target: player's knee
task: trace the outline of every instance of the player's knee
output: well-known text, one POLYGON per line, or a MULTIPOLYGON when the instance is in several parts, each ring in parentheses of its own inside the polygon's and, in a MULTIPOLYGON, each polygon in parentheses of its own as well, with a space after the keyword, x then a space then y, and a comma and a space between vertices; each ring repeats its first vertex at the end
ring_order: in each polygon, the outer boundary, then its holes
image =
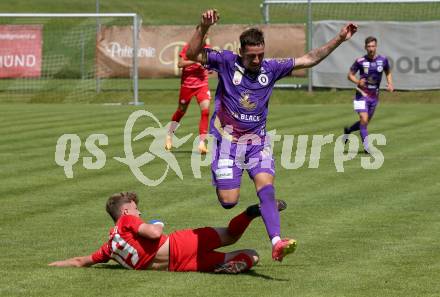
POLYGON ((205 100, 204 100, 199 103, 200 108, 202 111, 206 109, 207 110, 209 111, 209 107, 210 103, 209 99, 205 100))
POLYGON ((219 201, 221 205, 224 209, 230 209, 234 207, 239 203, 237 202, 226 202, 220 199, 219 200, 219 201))
POLYGON ((178 110, 179 108, 180 112, 184 114, 186 111, 188 107, 188 104, 179 104, 178 110))
POLYGON ((231 209, 232 208, 236 205, 238 204, 239 196, 239 191, 233 190, 222 190, 216 189, 218 199, 223 208, 227 209, 231 209))
POLYGON ((367 125, 369 121, 369 119, 368 115, 364 115, 360 117, 360 124, 363 125, 367 125))

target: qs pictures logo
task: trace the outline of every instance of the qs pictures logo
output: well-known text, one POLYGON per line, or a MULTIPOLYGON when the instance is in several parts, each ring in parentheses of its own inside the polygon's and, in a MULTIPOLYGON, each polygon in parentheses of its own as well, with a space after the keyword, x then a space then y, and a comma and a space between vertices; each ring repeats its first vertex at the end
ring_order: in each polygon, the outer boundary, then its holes
MULTIPOLYGON (((164 146, 166 134, 172 122, 164 127, 152 113, 144 110, 139 110, 132 113, 127 120, 124 130, 124 157, 114 157, 115 160, 128 166, 136 178, 145 185, 150 186, 158 186, 165 178, 170 168, 174 171, 179 178, 183 179, 182 171, 174 155, 170 152, 165 150, 164 146), (157 158, 163 160, 166 164, 162 175, 156 179, 152 179, 145 175, 141 168, 157 158), (138 156, 134 155, 132 143, 140 140, 148 136, 153 137, 147 151, 138 156), (137 120, 143 117, 151 119, 158 126, 146 128, 134 137, 132 137, 133 132, 133 128, 137 120)), ((57 141, 55 156, 55 161, 58 165, 63 167, 67 178, 73 178, 73 166, 78 162, 80 153, 81 141, 78 135, 74 134, 64 134, 57 141), (66 153, 70 141, 70 150, 66 160, 66 153)), ((106 162, 106 155, 96 144, 97 140, 99 145, 108 145, 108 136, 104 134, 92 134, 86 139, 85 146, 88 152, 95 156, 96 162, 92 162, 92 157, 83 157, 83 166, 87 169, 100 169, 104 167, 106 162)), ((180 139, 174 136, 173 147, 179 147, 185 143, 193 134, 189 134, 180 139)))

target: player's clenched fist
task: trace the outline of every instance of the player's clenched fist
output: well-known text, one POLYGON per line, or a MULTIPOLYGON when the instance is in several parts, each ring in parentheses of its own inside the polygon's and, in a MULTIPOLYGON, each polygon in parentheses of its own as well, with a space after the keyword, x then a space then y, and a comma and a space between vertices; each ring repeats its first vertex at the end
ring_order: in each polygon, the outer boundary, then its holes
POLYGON ((210 27, 210 26, 214 24, 219 20, 220 16, 217 10, 215 9, 210 9, 202 13, 201 20, 201 26, 206 29, 210 27))
POLYGON ((356 24, 352 23, 348 23, 342 28, 339 34, 343 41, 345 41, 351 38, 357 31, 358 26, 356 24))

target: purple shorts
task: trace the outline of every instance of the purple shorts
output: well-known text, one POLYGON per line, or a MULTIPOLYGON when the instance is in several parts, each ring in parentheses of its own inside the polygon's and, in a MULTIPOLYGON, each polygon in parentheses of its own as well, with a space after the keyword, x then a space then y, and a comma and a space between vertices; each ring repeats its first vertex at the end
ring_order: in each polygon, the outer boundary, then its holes
POLYGON ((354 109, 355 112, 367 112, 370 118, 372 117, 378 104, 378 100, 376 99, 372 99, 364 97, 363 97, 356 99, 353 101, 354 109))
POLYGON ((240 188, 243 171, 245 169, 247 170, 250 177, 252 179, 259 173, 264 172, 275 176, 275 166, 270 142, 256 145, 250 144, 242 144, 232 143, 228 140, 222 139, 215 142, 213 146, 212 155, 211 171, 212 175, 212 184, 221 190, 233 189, 240 188))

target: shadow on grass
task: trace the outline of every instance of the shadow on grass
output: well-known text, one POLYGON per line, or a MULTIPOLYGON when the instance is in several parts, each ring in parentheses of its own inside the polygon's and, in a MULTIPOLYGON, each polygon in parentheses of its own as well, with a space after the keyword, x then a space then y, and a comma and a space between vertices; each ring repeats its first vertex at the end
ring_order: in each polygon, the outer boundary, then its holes
POLYGON ((347 153, 353 154, 364 155, 366 156, 371 155, 363 149, 359 149, 358 151, 352 150, 344 150, 344 154, 349 154, 347 153))
MULTIPOLYGON (((290 281, 290 279, 280 278, 275 278, 269 275, 262 274, 257 272, 253 270, 250 270, 250 271, 238 274, 237 275, 237 276, 241 275, 245 276, 249 276, 261 278, 266 280, 284 282, 290 281)), ((91 268, 96 269, 100 269, 119 270, 129 270, 120 265, 106 264, 102 264, 100 265, 96 265, 91 268)), ((206 272, 209 274, 215 275, 219 275, 218 274, 210 272, 206 272)), ((167 272, 165 271, 157 271, 160 272, 167 272)), ((154 271, 152 270, 146 270, 149 271, 154 271)), ((227 274, 222 274, 225 275, 227 274)))
POLYGON ((253 270, 251 270, 242 274, 255 277, 261 278, 267 280, 273 281, 284 282, 290 281, 290 279, 280 278, 275 278, 269 275, 262 274, 257 272, 253 270))
POLYGON ((114 270, 118 269, 123 270, 130 270, 120 265, 114 264, 102 264, 100 265, 95 265, 91 267, 94 269, 109 269, 114 270))

